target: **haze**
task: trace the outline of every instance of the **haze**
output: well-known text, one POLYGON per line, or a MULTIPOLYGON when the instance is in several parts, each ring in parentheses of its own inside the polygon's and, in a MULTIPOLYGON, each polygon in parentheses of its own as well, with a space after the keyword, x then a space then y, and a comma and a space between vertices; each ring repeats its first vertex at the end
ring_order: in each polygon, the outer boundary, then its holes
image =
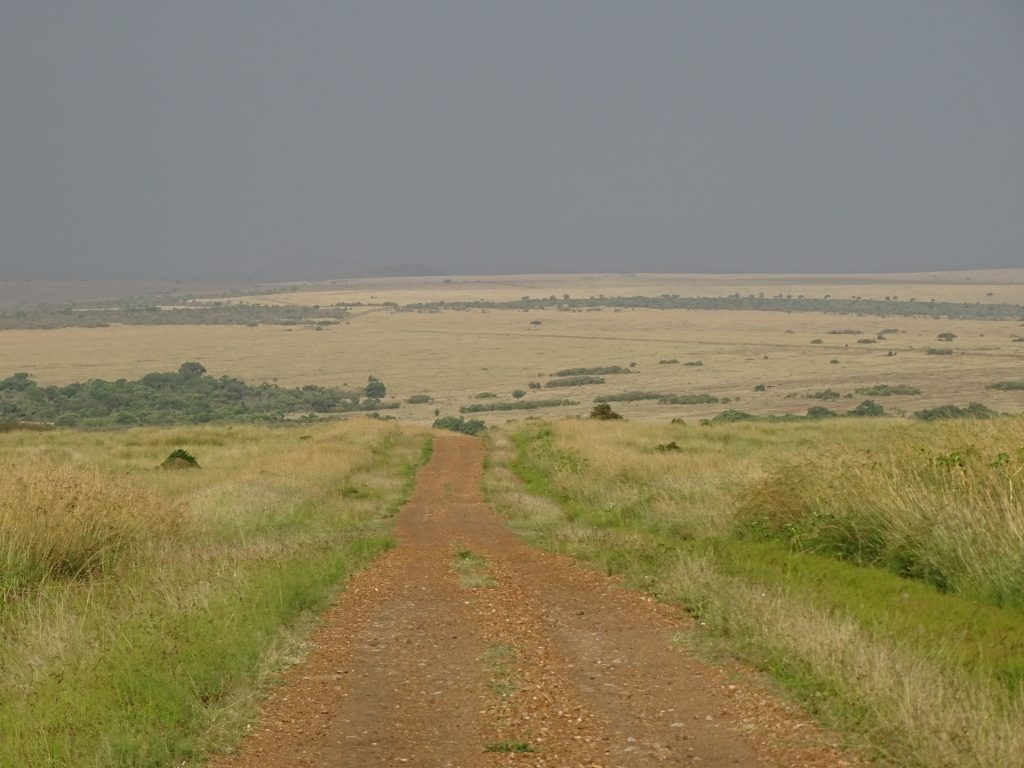
POLYGON ((75 2, 4 1, 0 6, 0 277, 312 278, 356 274, 412 263, 447 273, 627 271, 796 272, 913 271, 1021 266, 1024 254, 1024 4, 1014 1, 918 0, 598 3, 594 2, 75 2))

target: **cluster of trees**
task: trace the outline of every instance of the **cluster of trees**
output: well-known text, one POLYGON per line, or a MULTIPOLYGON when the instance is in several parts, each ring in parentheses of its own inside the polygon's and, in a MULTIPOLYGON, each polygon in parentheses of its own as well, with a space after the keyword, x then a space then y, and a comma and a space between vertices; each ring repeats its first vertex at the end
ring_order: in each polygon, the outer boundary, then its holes
POLYGON ((68 327, 106 327, 112 325, 289 325, 305 325, 315 328, 321 328, 339 323, 349 313, 345 308, 293 305, 249 304, 226 304, 214 302, 166 307, 150 305, 135 305, 108 307, 41 307, 0 312, 0 330, 13 329, 50 329, 68 327))
POLYGON ((633 372, 629 368, 617 365, 605 366, 583 367, 564 369, 555 372, 552 376, 561 377, 590 376, 596 376, 620 374, 629 374, 633 372))
POLYGON ((721 398, 708 394, 669 394, 646 391, 629 391, 621 393, 601 395, 594 398, 594 403, 629 402, 647 400, 656 400, 661 404, 682 405, 709 404, 723 402, 729 402, 729 397, 721 398))
POLYGON ((684 297, 680 295, 571 298, 554 296, 535 298, 525 296, 518 300, 504 301, 476 301, 415 303, 400 307, 400 311, 428 311, 482 309, 498 310, 636 308, 663 309, 774 311, 789 312, 819 312, 856 315, 922 317, 960 319, 1024 320, 1024 306, 1016 304, 902 300, 890 296, 882 299, 858 298, 842 299, 829 297, 779 296, 767 297, 762 294, 744 296, 736 294, 719 297, 684 297))
POLYGON ((541 408, 579 405, 577 401, 565 399, 544 399, 540 400, 518 400, 511 402, 479 403, 463 406, 459 408, 460 413, 473 413, 518 410, 532 410, 541 408))
POLYGON ((280 421, 293 414, 338 413, 400 407, 397 402, 381 402, 386 390, 382 382, 372 377, 366 388, 360 391, 310 385, 297 388, 285 388, 268 382, 253 386, 239 379, 226 376, 213 378, 200 363, 186 362, 176 372, 150 373, 137 380, 108 381, 100 379, 66 385, 41 387, 26 373, 19 373, 0 381, 0 419, 19 422, 53 423, 59 426, 99 427, 190 423, 280 421))

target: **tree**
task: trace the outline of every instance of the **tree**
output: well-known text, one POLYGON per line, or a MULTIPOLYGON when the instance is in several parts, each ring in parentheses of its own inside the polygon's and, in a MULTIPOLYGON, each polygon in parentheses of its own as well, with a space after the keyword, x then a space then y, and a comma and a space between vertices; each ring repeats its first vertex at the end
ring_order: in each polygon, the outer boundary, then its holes
POLYGON ((386 394, 386 387, 383 382, 374 376, 370 375, 368 379, 368 383, 365 388, 364 392, 366 397, 376 399, 383 398, 386 394))
POLYGON ((206 369, 201 363, 195 362, 184 362, 179 368, 178 373, 183 376, 191 378, 201 376, 206 373, 206 369))
POLYGON ((525 396, 526 392, 521 389, 514 389, 511 394, 514 399, 518 400, 525 396))

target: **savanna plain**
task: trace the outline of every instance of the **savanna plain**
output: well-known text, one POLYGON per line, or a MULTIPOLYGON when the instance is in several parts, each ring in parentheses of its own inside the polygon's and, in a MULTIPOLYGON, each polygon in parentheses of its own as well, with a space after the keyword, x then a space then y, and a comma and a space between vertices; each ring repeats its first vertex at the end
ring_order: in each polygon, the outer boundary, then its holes
POLYGON ((449 665, 469 722, 445 755, 423 720, 423 741, 398 757, 370 741, 330 742, 332 706, 316 701, 323 728, 292 724, 293 737, 321 752, 292 752, 294 765, 603 765, 746 764, 1024 767, 1024 269, 931 274, 815 276, 616 275, 386 278, 266 285, 0 283, 0 766, 102 766, 259 765, 259 732, 287 718, 290 685, 326 678, 343 714, 345 696, 392 703, 395 723, 421 692, 414 637, 437 639, 420 664, 449 665), (597 687, 630 689, 628 679, 588 684, 582 670, 602 629, 556 604, 560 593, 588 618, 599 593, 624 611, 672 611, 634 634, 616 627, 615 663, 643 678, 643 656, 711 681, 733 699, 707 710, 721 734, 693 730, 691 746, 628 727, 629 710, 666 717, 665 734, 687 730, 661 693, 610 700, 597 687), (390 611, 417 631, 364 649, 374 668, 357 667, 361 633, 382 631, 390 611), (325 656, 334 636, 356 674, 344 679, 325 656), (722 733, 751 750, 714 752, 722 733), (438 593, 412 600, 405 577, 438 593), (781 712, 770 727, 751 701, 781 712), (393 672, 410 683, 389 695, 393 672), (373 589, 396 597, 374 604, 373 589))

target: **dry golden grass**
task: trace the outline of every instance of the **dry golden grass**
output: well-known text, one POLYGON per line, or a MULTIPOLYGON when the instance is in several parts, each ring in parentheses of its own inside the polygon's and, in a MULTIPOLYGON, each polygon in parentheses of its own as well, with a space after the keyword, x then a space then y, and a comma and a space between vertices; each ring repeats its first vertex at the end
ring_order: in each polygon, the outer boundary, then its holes
MULTIPOLYGON (((990 302, 1024 303, 1024 269, 1004 269, 921 273, 811 275, 607 274, 581 275, 529 275, 370 278, 284 284, 278 293, 234 297, 233 300, 328 305, 338 302, 372 304, 390 300, 402 304, 423 302, 480 300, 503 301, 529 296, 534 298, 568 294, 575 298, 595 296, 657 296, 663 294, 677 294, 683 296, 724 296, 732 293, 821 297, 827 294, 835 298, 879 298, 890 296, 921 301, 990 302)), ((260 286, 265 290, 274 286, 260 286)))
POLYGON ((760 666, 798 694, 812 709, 888 765, 1021 768, 1024 764, 1024 698, 1019 637, 1022 510, 1019 497, 1024 423, 1019 418, 967 423, 928 423, 865 419, 822 422, 726 424, 700 428, 667 424, 565 420, 492 431, 485 487, 490 502, 532 541, 580 557, 689 610, 700 622, 685 640, 709 652, 734 654, 760 666), (798 554, 774 541, 750 540, 737 509, 738 499, 761 481, 767 485, 755 505, 762 509, 768 493, 776 505, 808 506, 819 499, 824 522, 861 512, 878 530, 859 529, 867 539, 891 538, 905 556, 935 557, 947 571, 950 592, 943 592, 886 571, 852 566, 849 558, 798 554), (805 469, 794 488, 774 481, 780 463, 805 469), (961 591, 1005 601, 1004 608, 957 596, 961 591), (657 445, 674 441, 680 450, 659 453, 657 445), (952 451, 970 452, 961 468, 952 451))
POLYGON ((210 427, 84 433, 71 431, 0 433, 0 696, 0 765, 70 765, 86 767, 201 764, 203 749, 233 744, 251 717, 269 672, 296 653, 312 618, 351 572, 388 546, 389 520, 411 487, 412 471, 422 454, 426 432, 363 418, 302 428, 210 427), (169 452, 181 446, 198 456, 202 469, 173 471, 155 469, 169 452), (25 569, 25 554, 42 565, 35 571, 25 569))
POLYGON ((127 551, 163 540, 181 531, 184 525, 183 512, 138 485, 93 469, 85 469, 52 462, 2 461, 0 468, 0 603, 5 590, 15 592, 51 579, 73 579, 103 572, 127 551))
MULTIPOLYGON (((572 398, 581 404, 547 413, 587 414, 594 396, 637 389, 669 393, 708 393, 740 400, 731 406, 757 413, 803 412, 818 402, 792 397, 830 387, 845 394, 879 383, 916 385, 924 395, 884 398, 885 407, 911 411, 938 404, 978 400, 998 410, 1019 411, 1024 404, 1022 393, 985 390, 989 382, 1020 378, 1024 344, 1011 341, 1024 331, 1017 321, 946 320, 752 311, 615 310, 564 312, 555 310, 398 313, 379 307, 358 308, 344 324, 322 331, 274 326, 149 327, 0 331, 0 372, 30 371, 40 384, 61 384, 92 378, 135 377, 155 370, 175 370, 184 360, 200 360, 212 374, 288 385, 363 385, 370 374, 383 378, 392 398, 427 392, 436 402, 392 412, 402 420, 431 421, 435 407, 452 414, 481 392, 494 392, 507 401, 510 393, 565 367, 636 364, 636 375, 608 376, 605 385, 530 391, 526 398, 572 398), (956 333, 953 356, 926 356, 940 332, 956 333), (857 344, 857 336, 828 334, 830 330, 857 329, 869 338, 890 327, 900 330, 873 344, 857 344), (660 365, 664 359, 679 359, 680 365, 660 365), (702 367, 683 366, 683 362, 701 360, 702 367)), ((631 291, 628 276, 537 278, 408 278, 376 281, 363 298, 374 301, 456 299, 460 297, 517 298, 522 295, 679 293, 686 295, 753 291, 759 285, 754 277, 638 277, 631 291)), ((1021 299, 1023 270, 1015 270, 1000 287, 973 281, 940 275, 931 282, 914 283, 916 296, 973 300, 1021 299)), ((615 408, 631 419, 697 418, 713 415, 725 406, 661 406, 653 402, 622 403, 615 408)), ((836 286, 814 284, 827 278, 807 278, 802 293, 819 296, 836 286)), ((871 277, 832 295, 868 295, 871 277)), ((897 275, 875 285, 882 296, 897 293, 897 275)), ((297 298, 327 304, 333 293, 311 294, 297 298)), ((516 414, 483 414, 487 422, 502 422, 516 414)), ((761 282, 769 296, 788 287, 761 282)), ((830 406, 842 409, 863 400, 859 396, 830 406)))

